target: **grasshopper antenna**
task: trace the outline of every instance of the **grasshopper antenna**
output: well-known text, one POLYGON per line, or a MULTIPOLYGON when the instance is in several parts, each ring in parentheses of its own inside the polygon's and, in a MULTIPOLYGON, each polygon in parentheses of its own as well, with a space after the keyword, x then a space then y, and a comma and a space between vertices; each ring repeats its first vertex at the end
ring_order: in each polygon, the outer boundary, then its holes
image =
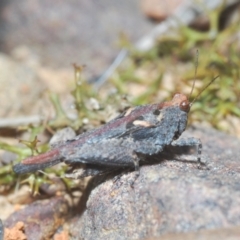
MULTIPOLYGON (((195 66, 194 82, 193 83, 190 94, 188 95, 190 96, 188 98, 189 100, 192 95, 195 85, 196 81, 196 77, 198 65, 199 53, 198 48, 196 51, 195 66)), ((190 108, 192 106, 194 102, 195 102, 202 93, 204 91, 219 77, 219 75, 215 77, 199 92, 199 93, 193 100, 190 104, 190 108)))
POLYGON ((198 98, 202 93, 204 91, 219 77, 219 75, 215 77, 205 86, 193 100, 190 104, 190 108, 193 104, 198 98))
POLYGON ((195 66, 194 81, 188 98, 189 100, 190 98, 191 97, 195 86, 196 80, 196 76, 198 65, 198 61, 199 55, 198 48, 196 51, 195 66))

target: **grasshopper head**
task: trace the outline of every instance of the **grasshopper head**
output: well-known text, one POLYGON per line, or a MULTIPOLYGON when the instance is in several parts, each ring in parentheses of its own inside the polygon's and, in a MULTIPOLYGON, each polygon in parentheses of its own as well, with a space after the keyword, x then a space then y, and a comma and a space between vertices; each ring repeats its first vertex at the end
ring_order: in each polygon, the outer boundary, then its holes
POLYGON ((189 101, 187 96, 183 94, 179 93, 176 93, 173 98, 171 102, 171 105, 178 106, 179 106, 179 108, 183 111, 188 113, 190 109, 191 105, 189 101))

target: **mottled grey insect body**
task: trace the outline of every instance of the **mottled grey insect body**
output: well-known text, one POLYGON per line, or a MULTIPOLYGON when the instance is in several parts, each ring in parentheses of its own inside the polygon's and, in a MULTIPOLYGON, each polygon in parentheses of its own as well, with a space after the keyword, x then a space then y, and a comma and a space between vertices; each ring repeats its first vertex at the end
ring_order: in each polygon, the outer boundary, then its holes
POLYGON ((182 111, 177 107, 173 106, 161 110, 160 115, 146 114, 141 120, 133 120, 137 123, 148 124, 148 126, 135 125, 115 135, 102 138, 100 138, 96 141, 92 142, 91 140, 80 146, 71 147, 71 151, 68 147, 64 147, 60 150, 60 154, 63 158, 63 161, 68 164, 81 162, 81 163, 98 165, 113 166, 133 166, 134 159, 136 154, 147 155, 152 155, 157 153, 163 151, 164 147, 170 145, 174 139, 177 139, 186 128, 187 120, 187 113, 182 111), (162 118, 158 120, 159 116, 162 118))
MULTIPOLYGON (((74 139, 68 141, 44 154, 26 159, 21 163, 14 166, 15 173, 23 173, 32 172, 50 166, 54 165, 62 161, 69 165, 82 164, 86 170, 77 176, 82 177, 88 175, 87 172, 97 174, 104 171, 105 168, 111 168, 134 167, 137 171, 139 168, 139 162, 147 157, 163 151, 167 146, 185 145, 196 145, 201 146, 200 141, 195 139, 180 141, 177 140, 185 129, 187 124, 188 114, 190 108, 190 104, 186 96, 182 94, 175 94, 174 98, 170 101, 164 103, 141 106, 128 110, 106 124, 96 129, 78 136, 74 139)), ((200 154, 200 150, 197 152, 200 154)))

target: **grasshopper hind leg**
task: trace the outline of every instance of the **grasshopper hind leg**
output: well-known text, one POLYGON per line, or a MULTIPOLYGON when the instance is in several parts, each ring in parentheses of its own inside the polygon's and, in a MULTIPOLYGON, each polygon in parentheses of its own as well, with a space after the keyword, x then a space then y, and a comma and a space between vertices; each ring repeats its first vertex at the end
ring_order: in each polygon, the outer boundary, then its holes
POLYGON ((189 138, 181 138, 176 140, 171 143, 171 146, 176 147, 196 147, 197 151, 197 159, 198 167, 201 168, 201 167, 207 165, 201 159, 202 149, 202 145, 201 140, 196 138, 191 137, 189 138))

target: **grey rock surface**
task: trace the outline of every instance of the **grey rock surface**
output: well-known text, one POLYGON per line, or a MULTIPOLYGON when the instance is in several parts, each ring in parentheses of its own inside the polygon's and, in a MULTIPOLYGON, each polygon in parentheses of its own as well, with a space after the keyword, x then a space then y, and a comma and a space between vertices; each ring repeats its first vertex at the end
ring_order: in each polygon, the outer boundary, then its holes
MULTIPOLYGON (((172 233, 161 236, 161 240, 208 240, 239 240, 240 232, 240 227, 238 226, 236 227, 224 228, 220 229, 202 230, 197 232, 183 233, 172 233)), ((149 238, 145 240, 158 240, 159 238, 155 237, 157 238, 149 238)))
MULTIPOLYGON (((201 139, 203 144, 203 150, 202 159, 207 162, 207 167, 198 169, 198 165, 183 158, 180 162, 173 159, 163 160, 155 164, 141 167, 141 172, 140 176, 136 181, 132 189, 130 183, 134 176, 134 172, 129 172, 124 174, 117 180, 109 179, 98 185, 91 191, 86 204, 86 208, 83 213, 76 216, 70 223, 70 232, 73 239, 149 239, 171 233, 194 232, 201 230, 221 229, 240 225, 240 148, 240 141, 234 137, 225 134, 211 129, 196 129, 192 130, 188 130, 182 135, 187 136, 193 136, 201 139)), ((190 158, 195 158, 193 153, 190 158)))

